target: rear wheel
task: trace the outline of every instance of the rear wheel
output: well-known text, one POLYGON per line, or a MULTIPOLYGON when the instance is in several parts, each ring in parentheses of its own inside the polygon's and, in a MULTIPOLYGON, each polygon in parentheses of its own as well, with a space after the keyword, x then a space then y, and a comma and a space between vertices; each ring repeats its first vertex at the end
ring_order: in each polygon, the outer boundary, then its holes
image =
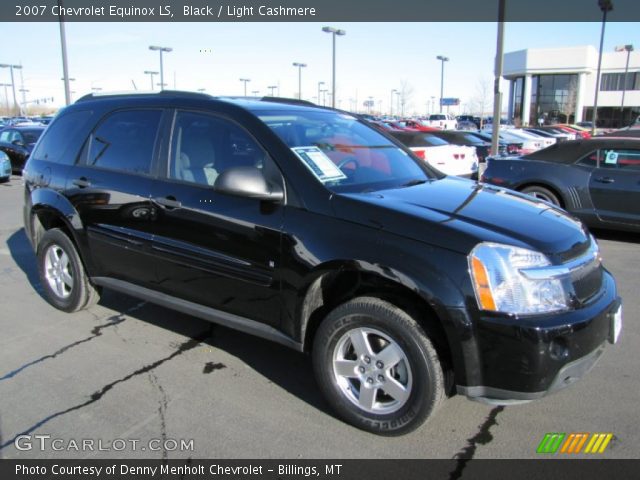
POLYGON ((343 304, 330 313, 320 326, 314 340, 313 359, 315 374, 321 389, 330 403, 342 418, 359 428, 383 435, 397 435, 406 433, 420 426, 437 408, 444 397, 445 390, 443 372, 436 352, 430 340, 412 317, 392 304, 376 298, 360 297, 343 304))
POLYGON ((547 188, 540 186, 535 185, 524 188, 521 192, 529 195, 557 206, 562 206, 556 194, 547 188))
POLYGON ((72 242, 61 229, 52 229, 45 232, 38 243, 37 254, 40 280, 45 292, 47 300, 58 309, 68 312, 74 312, 88 307, 97 302, 99 298, 99 291, 90 283, 76 249, 72 242))

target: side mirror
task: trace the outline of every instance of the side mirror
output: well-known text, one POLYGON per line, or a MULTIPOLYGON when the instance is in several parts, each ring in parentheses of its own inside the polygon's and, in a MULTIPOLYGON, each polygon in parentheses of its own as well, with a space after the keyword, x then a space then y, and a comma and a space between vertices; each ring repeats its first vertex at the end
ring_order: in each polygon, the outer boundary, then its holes
POLYGON ((24 145, 25 144, 21 141, 19 140, 15 140, 11 142, 12 144, 13 145, 23 147, 24 145))
POLYGON ((215 181, 214 188, 217 192, 272 202, 281 202, 284 198, 284 191, 278 186, 270 184, 265 178, 261 170, 255 167, 232 167, 221 173, 215 181))

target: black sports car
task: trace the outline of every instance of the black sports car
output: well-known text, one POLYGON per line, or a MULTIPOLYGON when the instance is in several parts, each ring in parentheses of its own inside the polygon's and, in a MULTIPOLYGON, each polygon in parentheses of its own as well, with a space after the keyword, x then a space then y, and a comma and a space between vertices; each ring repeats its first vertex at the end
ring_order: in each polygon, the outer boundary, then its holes
POLYGON ((582 220, 590 227, 635 231, 640 231, 640 139, 616 137, 598 137, 587 140, 567 141, 525 156, 508 159, 490 159, 481 181, 523 192, 561 207, 582 220))
POLYGON ((44 126, 12 126, 4 128, 0 132, 0 150, 6 153, 10 159, 13 173, 20 174, 36 142, 46 127, 44 126))

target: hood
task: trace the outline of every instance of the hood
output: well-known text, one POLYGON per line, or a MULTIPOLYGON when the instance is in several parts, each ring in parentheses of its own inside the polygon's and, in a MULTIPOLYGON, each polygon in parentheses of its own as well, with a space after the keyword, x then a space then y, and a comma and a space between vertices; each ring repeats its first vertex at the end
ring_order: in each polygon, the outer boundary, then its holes
POLYGON ((345 220, 367 225, 433 245, 467 254, 478 242, 487 241, 523 247, 543 252, 558 262, 576 255, 589 245, 589 236, 582 224, 559 209, 520 193, 455 177, 447 177, 416 186, 366 193, 335 194, 332 200, 336 214, 345 220))

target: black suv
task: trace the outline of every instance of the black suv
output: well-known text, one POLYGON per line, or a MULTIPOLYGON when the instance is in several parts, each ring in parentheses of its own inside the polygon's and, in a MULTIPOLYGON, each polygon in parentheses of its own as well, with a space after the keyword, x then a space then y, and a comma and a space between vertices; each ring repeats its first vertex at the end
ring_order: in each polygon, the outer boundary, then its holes
POLYGON ((477 399, 500 404, 536 399, 574 382, 597 361, 607 341, 614 342, 620 330, 621 306, 613 277, 602 265, 597 245, 581 223, 556 207, 515 192, 454 177, 448 177, 428 166, 395 140, 344 112, 279 99, 227 99, 192 93, 166 92, 140 95, 87 96, 59 113, 37 144, 25 168, 25 229, 36 251, 42 285, 51 304, 67 313, 89 307, 106 287, 311 353, 318 385, 341 418, 361 428, 383 434, 400 434, 414 429, 434 412, 444 398, 456 392, 477 399))

